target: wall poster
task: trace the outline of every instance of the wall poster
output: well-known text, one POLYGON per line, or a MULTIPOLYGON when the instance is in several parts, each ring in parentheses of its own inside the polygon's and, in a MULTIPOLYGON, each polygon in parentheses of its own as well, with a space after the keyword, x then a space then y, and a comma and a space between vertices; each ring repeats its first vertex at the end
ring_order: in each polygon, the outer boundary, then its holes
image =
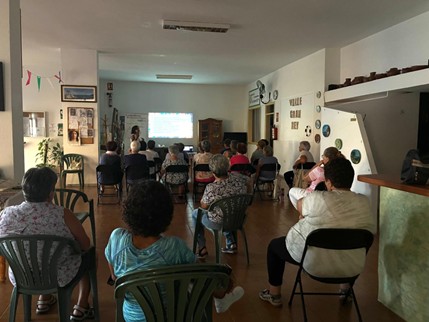
POLYGON ((94 109, 92 108, 72 107, 68 107, 68 124, 67 128, 68 134, 68 139, 69 143, 73 145, 90 144, 94 144, 94 109))

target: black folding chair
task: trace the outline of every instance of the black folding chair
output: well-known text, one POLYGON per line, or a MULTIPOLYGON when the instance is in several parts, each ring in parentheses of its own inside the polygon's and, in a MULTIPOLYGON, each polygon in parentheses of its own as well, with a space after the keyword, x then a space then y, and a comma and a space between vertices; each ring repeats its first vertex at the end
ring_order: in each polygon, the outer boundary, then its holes
POLYGON ((209 172, 211 171, 208 164, 195 164, 193 168, 193 196, 194 202, 197 202, 197 198, 199 194, 201 197, 203 193, 205 188, 210 182, 204 181, 198 181, 196 178, 196 173, 200 171, 203 172, 209 172))
POLYGON ((149 169, 147 166, 137 165, 128 165, 125 169, 126 187, 127 193, 128 191, 130 186, 134 184, 139 183, 145 180, 149 179, 149 169))
MULTIPOLYGON (((106 197, 111 198, 116 196, 117 202, 114 203, 120 203, 122 198, 122 185, 123 175, 122 171, 115 166, 107 165, 99 165, 96 167, 97 189, 98 198, 97 200, 97 204, 100 204, 100 200, 106 197), (110 192, 107 191, 109 188, 110 192)), ((112 201, 103 204, 114 204, 112 201)))
MULTIPOLYGON (((302 303, 304 317, 304 321, 307 322, 307 317, 304 299, 304 295, 332 295, 339 296, 344 294, 340 292, 304 292, 302 284, 302 272, 305 272, 307 276, 322 283, 335 284, 349 283, 350 287, 343 300, 343 303, 347 303, 348 297, 352 297, 357 313, 359 321, 361 322, 362 320, 355 294, 353 288, 354 284, 360 273, 352 272, 349 277, 343 273, 329 274, 331 276, 316 276, 311 266, 307 265, 306 256, 315 252, 321 249, 325 249, 342 251, 364 249, 366 255, 373 242, 373 234, 367 230, 361 229, 349 229, 328 228, 318 229, 312 232, 307 236, 304 251, 299 266, 291 296, 288 304, 291 305, 295 294, 300 294, 302 303), (295 290, 299 284, 299 291, 295 290)), ((327 261, 323 267, 324 271, 336 271, 335 262, 331 262, 327 261)), ((363 270, 364 261, 361 266, 363 270)), ((366 256, 362 258, 365 261, 366 256)))
POLYGON ((170 165, 165 168, 164 184, 169 190, 173 198, 173 200, 177 201, 176 197, 177 197, 186 203, 187 201, 186 196, 186 192, 188 188, 187 185, 189 177, 189 170, 188 165, 170 165), (182 179, 178 181, 176 179, 178 174, 182 179), (183 187, 183 191, 181 191, 180 187, 183 187))
POLYGON ((274 182, 276 179, 280 169, 281 165, 277 163, 270 163, 268 164, 263 164, 260 169, 259 174, 255 179, 254 186, 254 194, 259 193, 261 200, 273 200, 274 188, 275 187, 274 182), (268 198, 265 198, 264 195, 268 196, 268 198))

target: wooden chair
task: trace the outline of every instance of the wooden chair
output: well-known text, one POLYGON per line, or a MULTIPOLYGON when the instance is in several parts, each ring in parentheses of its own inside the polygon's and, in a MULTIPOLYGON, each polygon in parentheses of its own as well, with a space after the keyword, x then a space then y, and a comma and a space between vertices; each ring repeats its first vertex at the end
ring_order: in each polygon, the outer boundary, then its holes
MULTIPOLYGON (((216 208, 220 208, 222 212, 223 216, 222 228, 219 230, 208 228, 202 225, 202 221, 203 209, 199 208, 195 231, 200 231, 200 229, 204 228, 208 230, 214 235, 216 252, 216 263, 220 263, 222 232, 233 232, 240 231, 244 240, 247 263, 248 266, 250 262, 249 259, 248 245, 244 227, 247 207, 251 204, 253 197, 251 194, 243 194, 241 195, 236 195, 220 199, 210 205, 207 211, 211 211, 216 208)), ((197 244, 198 238, 197 234, 194 234, 193 248, 193 252, 196 253, 197 244)))
POLYGON ((87 252, 81 252, 80 247, 76 241, 63 237, 51 235, 12 235, 0 238, 0 254, 5 257, 15 277, 16 285, 13 289, 11 295, 9 314, 9 321, 12 322, 16 320, 16 313, 19 295, 23 294, 24 314, 24 321, 27 322, 31 320, 31 299, 32 295, 49 294, 58 293, 58 309, 60 322, 69 322, 71 297, 74 288, 80 280, 85 274, 89 273, 91 286, 92 298, 95 315, 95 321, 99 321, 99 314, 97 284, 95 247, 91 247, 87 252), (80 254, 82 258, 82 262, 76 276, 66 285, 62 287, 58 285, 57 276, 57 264, 63 253, 69 251, 73 254, 80 254))
POLYGON ((61 187, 64 188, 66 187, 66 179, 68 174, 77 174, 79 179, 79 184, 81 191, 84 187, 84 159, 83 155, 77 154, 66 154, 61 157, 60 170, 61 187))
POLYGON ((82 224, 87 218, 89 218, 91 225, 92 243, 95 248, 96 244, 95 220, 93 199, 89 199, 85 193, 78 190, 68 189, 55 189, 55 192, 53 202, 58 205, 71 210, 76 216, 82 224), (75 210, 76 206, 83 204, 87 206, 87 211, 82 211, 76 212, 75 210))
POLYGON ((147 322, 157 322, 212 321, 212 300, 214 291, 220 289, 226 289, 230 279, 231 268, 227 265, 207 264, 187 264, 150 268, 127 274, 119 278, 116 282, 115 292, 116 306, 116 322, 124 321, 122 308, 125 296, 134 298, 144 313, 147 322))
MULTIPOLYGON (((307 322, 307 317, 304 299, 304 295, 330 295, 339 296, 345 294, 338 292, 304 292, 302 284, 302 273, 305 272, 306 276, 323 283, 335 284, 348 283, 350 284, 349 292, 344 296, 343 303, 346 303, 347 297, 351 296, 355 305, 359 321, 363 321, 361 315, 353 288, 354 284, 360 273, 355 272, 349 275, 339 274, 332 274, 322 277, 315 274, 313 268, 307 263, 306 258, 309 254, 313 254, 320 249, 325 249, 342 251, 362 249, 367 253, 373 242, 373 234, 367 230, 359 229, 354 229, 325 228, 319 229, 312 232, 307 236, 304 251, 299 266, 291 296, 289 302, 289 306, 291 305, 295 294, 299 294, 301 298, 304 317, 304 321, 307 322), (299 285, 299 291, 296 290, 299 285)), ((325 271, 335 271, 335 267, 330 267, 325 265, 334 266, 334 263, 326 262, 323 267, 325 271)), ((362 270, 364 265, 363 261, 362 270)), ((365 257, 362 259, 365 261, 365 257)))

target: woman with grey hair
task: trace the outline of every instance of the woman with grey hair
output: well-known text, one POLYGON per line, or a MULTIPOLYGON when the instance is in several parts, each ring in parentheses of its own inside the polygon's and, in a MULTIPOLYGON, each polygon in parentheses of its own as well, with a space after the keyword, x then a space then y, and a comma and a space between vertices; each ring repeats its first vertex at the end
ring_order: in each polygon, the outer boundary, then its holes
MULTIPOLYGON (((169 181, 164 181, 171 184, 179 184, 183 182, 187 178, 187 174, 183 173, 169 173, 168 178, 165 177, 166 169, 168 166, 173 165, 187 165, 186 161, 183 159, 179 157, 179 152, 180 154, 179 147, 176 145, 172 145, 168 147, 170 157, 169 159, 165 159, 161 167, 161 177, 169 181)), ((180 191, 181 194, 184 191, 180 191)), ((180 187, 180 189, 182 188, 184 187, 180 187)))
MULTIPOLYGON (((22 181, 22 189, 25 201, 18 205, 5 208, 0 214, 0 235, 4 236, 18 234, 33 235, 38 234, 53 235, 60 236, 76 240, 79 244, 82 250, 88 250, 90 246, 90 241, 77 217, 69 210, 57 205, 53 204, 54 191, 57 180, 57 174, 50 168, 45 167, 41 168, 31 168, 25 174, 22 181)), ((85 276, 79 283, 79 294, 77 303, 74 307, 69 320, 81 320, 94 318, 94 311, 89 305, 88 300, 90 289, 89 276, 85 276)), ((62 255, 58 263, 58 285, 65 286, 76 276, 81 264, 81 256, 72 254, 71 250, 62 255)), ((40 314, 49 312, 56 302, 56 298, 52 295, 40 295, 36 307, 36 313, 40 314)), ((9 276, 12 283, 15 285, 14 275, 10 272, 9 276)))
MULTIPOLYGON (((209 166, 215 178, 214 182, 210 183, 206 187, 199 206, 204 209, 208 209, 211 203, 223 198, 247 193, 248 177, 240 174, 229 174, 229 160, 226 156, 219 154, 213 156, 209 162, 209 166)), ((219 229, 222 227, 223 215, 220 209, 215 209, 212 211, 205 210, 202 217, 202 223, 206 228, 219 229)), ((226 247, 221 249, 223 253, 234 254, 237 252, 237 248, 235 232, 224 232, 226 239, 226 247)), ((199 258, 205 258, 208 254, 206 247, 206 242, 204 234, 204 229, 194 231, 197 235, 198 239, 199 250, 197 254, 199 258)), ((195 226, 198 213, 198 209, 194 209, 192 215, 195 226)))
MULTIPOLYGON (((193 158, 194 164, 194 165, 203 164, 209 164, 209 162, 213 156, 213 154, 209 151, 211 150, 211 146, 210 141, 206 140, 202 140, 204 141, 201 141, 199 147, 200 145, 201 152, 196 154, 193 158)), ((198 182, 213 182, 215 179, 211 171, 208 172, 204 171, 196 171, 195 174, 194 180, 198 182)))
MULTIPOLYGON (((298 148, 299 150, 299 155, 298 157, 295 161, 293 165, 293 169, 296 169, 302 165, 308 162, 310 162, 314 163, 314 159, 310 151, 309 151, 311 147, 310 143, 307 141, 301 141, 298 148)), ((294 176, 294 171, 292 170, 284 173, 284 177, 286 182, 289 186, 291 188, 293 184, 294 176)), ((312 167, 311 165, 309 169, 312 167)))

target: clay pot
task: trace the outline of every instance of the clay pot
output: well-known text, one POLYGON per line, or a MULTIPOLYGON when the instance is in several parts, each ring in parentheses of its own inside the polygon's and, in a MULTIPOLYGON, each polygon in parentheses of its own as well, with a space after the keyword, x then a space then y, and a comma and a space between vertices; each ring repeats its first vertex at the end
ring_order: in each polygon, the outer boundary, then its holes
POLYGON ((359 76, 355 77, 351 82, 351 85, 360 84, 358 83, 363 83, 364 81, 364 76, 359 76))
POLYGON ((400 72, 398 68, 391 68, 390 70, 386 72, 386 73, 388 77, 391 76, 398 75, 400 72))

